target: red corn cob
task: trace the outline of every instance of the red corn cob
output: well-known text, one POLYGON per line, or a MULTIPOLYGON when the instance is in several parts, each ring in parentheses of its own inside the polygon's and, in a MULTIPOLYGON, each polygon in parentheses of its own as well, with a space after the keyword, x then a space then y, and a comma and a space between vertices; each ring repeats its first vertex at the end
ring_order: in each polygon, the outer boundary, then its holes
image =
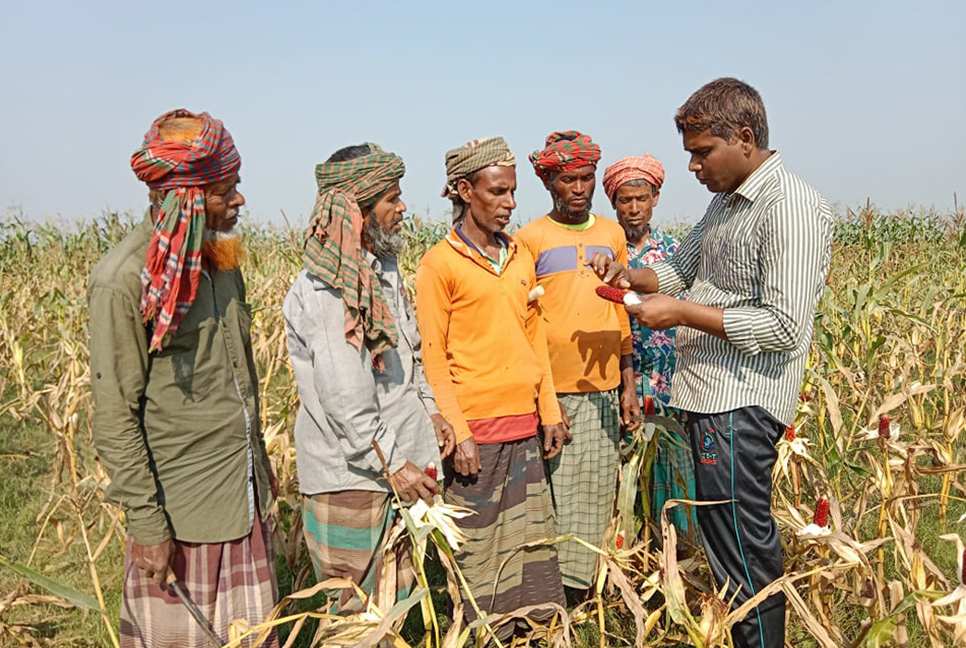
POLYGON ((821 496, 817 501, 813 519, 814 524, 819 527, 827 527, 828 523, 830 502, 828 496, 821 496))
POLYGON ((624 541, 624 534, 619 532, 616 537, 615 543, 617 549, 621 549, 623 547, 624 541))
POLYGON ((878 434, 879 438, 883 438, 888 439, 890 436, 890 420, 888 416, 884 415, 880 415, 878 423, 878 434))
POLYGON ((437 469, 433 461, 425 468, 424 473, 433 480, 436 481, 437 479, 437 469))
POLYGON ((616 303, 623 304, 626 291, 620 289, 612 286, 602 285, 595 289, 597 295, 600 297, 616 303))
POLYGON ((962 565, 963 565, 962 569, 962 573, 960 574, 961 580, 961 585, 966 585, 966 549, 964 549, 963 556, 962 565))
POLYGON ((787 441, 792 442, 796 437, 796 429, 794 423, 786 428, 785 433, 785 437, 787 441))
POLYGON ((655 415, 655 407, 652 395, 648 394, 644 396, 644 407, 643 407, 645 415, 655 415))

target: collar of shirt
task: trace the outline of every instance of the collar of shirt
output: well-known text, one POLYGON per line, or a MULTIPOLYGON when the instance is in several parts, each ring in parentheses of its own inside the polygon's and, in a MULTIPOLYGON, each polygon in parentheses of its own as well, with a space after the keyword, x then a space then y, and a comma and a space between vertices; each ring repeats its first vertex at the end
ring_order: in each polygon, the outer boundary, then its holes
POLYGON ((629 255, 635 258, 639 257, 653 250, 664 250, 667 246, 669 242, 667 236, 655 228, 651 227, 649 234, 644 244, 639 248, 628 240, 627 246, 629 255))
POLYGON ((772 150, 768 158, 744 180, 740 186, 725 199, 728 200, 735 195, 741 196, 750 202, 754 202, 760 195, 769 177, 775 173, 782 165, 780 153, 776 150, 772 150))
MULTIPOLYGON (((498 261, 485 253, 464 235, 462 231, 462 220, 454 229, 460 239, 468 246, 492 263, 498 261)), ((505 234, 496 231, 495 236, 501 247, 500 258, 505 260, 506 251, 509 246, 509 241, 505 234)))
POLYGON ((555 220, 548 214, 547 217, 550 221, 556 225, 569 230, 577 231, 581 231, 589 229, 593 227, 596 221, 596 214, 590 213, 587 220, 585 222, 577 224, 569 224, 560 222, 555 220))

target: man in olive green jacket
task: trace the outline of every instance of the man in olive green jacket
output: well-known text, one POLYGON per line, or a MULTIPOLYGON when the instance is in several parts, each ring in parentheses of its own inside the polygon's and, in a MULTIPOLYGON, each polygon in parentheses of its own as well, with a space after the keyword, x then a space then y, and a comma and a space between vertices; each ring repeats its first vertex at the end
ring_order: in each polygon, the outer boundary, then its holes
POLYGON ((267 517, 277 487, 259 427, 257 380, 251 345, 251 312, 238 262, 240 243, 234 229, 244 198, 238 190, 240 160, 228 131, 210 115, 175 111, 159 118, 132 159, 133 170, 151 189, 152 206, 144 221, 99 261, 89 280, 91 381, 95 404, 93 427, 95 447, 111 479, 108 497, 123 508, 129 532, 121 613, 121 646, 201 646, 205 640, 199 627, 165 585, 171 575, 181 581, 225 642, 228 622, 241 617, 253 625, 265 619, 277 597, 267 517))

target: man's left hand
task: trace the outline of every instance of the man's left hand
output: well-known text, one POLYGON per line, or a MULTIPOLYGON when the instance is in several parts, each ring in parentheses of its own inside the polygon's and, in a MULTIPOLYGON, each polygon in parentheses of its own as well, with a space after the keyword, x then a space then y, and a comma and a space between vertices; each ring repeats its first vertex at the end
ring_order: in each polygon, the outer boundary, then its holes
POLYGON ((558 455, 562 450, 566 442, 571 440, 572 436, 567 427, 567 426, 563 423, 543 427, 544 458, 549 459, 558 455))
POLYGON ((681 324, 681 304, 687 303, 673 297, 661 294, 639 294, 640 304, 625 307, 629 315, 648 328, 655 330, 663 330, 677 326, 681 324))
POLYGON ((270 488, 273 500, 277 499, 279 491, 279 481, 275 472, 273 468, 270 465, 267 469, 270 488))
POLYGON ((444 459, 452 453, 456 445, 455 432, 452 426, 441 414, 437 413, 430 416, 433 423, 440 453, 440 458, 444 459))
POLYGON ((635 385, 631 384, 621 390, 620 400, 621 410, 621 429, 630 430, 636 429, 641 422, 641 411, 639 402, 637 397, 635 385))

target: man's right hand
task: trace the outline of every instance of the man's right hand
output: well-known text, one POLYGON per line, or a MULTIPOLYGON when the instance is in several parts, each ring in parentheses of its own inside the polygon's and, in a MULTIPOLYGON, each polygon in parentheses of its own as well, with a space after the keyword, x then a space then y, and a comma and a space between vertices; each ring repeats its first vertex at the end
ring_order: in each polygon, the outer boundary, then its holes
POLYGON ((391 475, 389 479, 399 496, 404 502, 411 503, 420 498, 432 505, 434 496, 437 492, 438 483, 427 475, 418 467, 409 460, 397 472, 391 475))
POLYGON ((544 443, 544 459, 550 459, 558 455, 562 451, 564 446, 568 441, 573 439, 568 427, 561 423, 543 427, 544 443))
POLYGON ((152 545, 143 545, 134 540, 132 547, 132 559, 136 566, 145 572, 145 575, 163 588, 167 577, 173 566, 175 552, 174 542, 169 539, 161 543, 152 545))
POLYGON ((472 436, 457 445, 452 459, 454 468, 457 473, 466 477, 471 477, 476 475, 481 469, 481 464, 479 454, 479 450, 474 438, 472 436))
POLYGON ((628 271, 623 265, 604 254, 600 253, 596 253, 588 263, 588 265, 604 283, 623 289, 629 289, 631 285, 631 279, 628 271))

